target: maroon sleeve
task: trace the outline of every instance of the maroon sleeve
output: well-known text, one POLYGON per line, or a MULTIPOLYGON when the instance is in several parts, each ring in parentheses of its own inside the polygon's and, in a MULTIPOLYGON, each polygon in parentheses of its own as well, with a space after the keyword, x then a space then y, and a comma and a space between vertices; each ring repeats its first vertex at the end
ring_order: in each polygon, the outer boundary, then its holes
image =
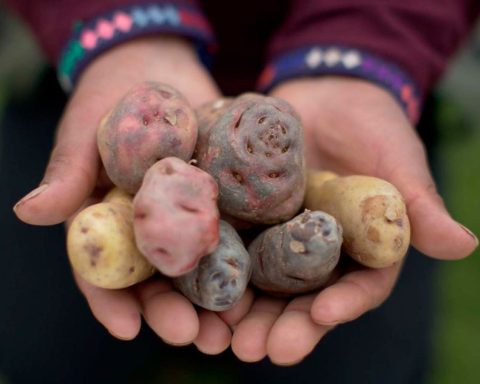
MULTIPOLYGON (((98 15, 103 14, 113 9, 131 5, 144 5, 151 4, 153 1, 143 0, 31 0, 5 0, 6 4, 20 15, 21 18, 28 24, 46 55, 48 59, 52 64, 56 64, 63 49, 71 36, 72 30, 77 22, 92 19, 98 15)), ((176 5, 197 7, 197 2, 194 0, 172 0, 168 2, 176 5)))
POLYGON ((473 0, 404 0, 400 1, 388 0, 300 0, 291 2, 291 10, 288 18, 271 42, 269 53, 270 61, 302 46, 337 44, 361 49, 393 62, 410 75, 418 86, 422 95, 430 89, 445 68, 447 60, 451 56, 470 30, 477 15, 480 2, 473 0))

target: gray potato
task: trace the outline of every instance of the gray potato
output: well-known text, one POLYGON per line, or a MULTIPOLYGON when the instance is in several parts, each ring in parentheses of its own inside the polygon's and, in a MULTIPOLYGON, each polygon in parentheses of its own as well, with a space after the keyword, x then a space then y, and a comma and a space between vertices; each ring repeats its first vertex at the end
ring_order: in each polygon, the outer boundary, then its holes
POLYGON ((307 292, 318 288, 326 283, 339 260, 342 241, 342 228, 332 216, 320 211, 306 211, 285 223, 274 226, 261 233, 249 246, 249 252, 252 259, 253 269, 251 281, 253 285, 262 290, 273 294, 285 296, 307 292))
POLYGON ((220 239, 219 244, 214 252, 202 258, 197 268, 186 274, 173 279, 175 286, 192 302, 206 309, 214 311, 222 311, 227 310, 234 306, 242 296, 248 284, 251 275, 252 265, 249 255, 236 231, 231 225, 224 221, 220 221, 220 239))

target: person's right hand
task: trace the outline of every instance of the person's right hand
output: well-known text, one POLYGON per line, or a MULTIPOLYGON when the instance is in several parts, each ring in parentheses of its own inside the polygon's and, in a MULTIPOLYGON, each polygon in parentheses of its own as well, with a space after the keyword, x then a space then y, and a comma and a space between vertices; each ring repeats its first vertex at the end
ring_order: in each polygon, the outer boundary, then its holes
MULTIPOLYGON (((94 201, 92 196, 101 179, 102 169, 96 143, 96 129, 101 119, 132 86, 144 81, 157 81, 167 83, 180 91, 194 107, 220 96, 219 91, 207 72, 199 62, 194 51, 188 41, 175 37, 156 36, 132 41, 111 49, 94 60, 84 71, 68 104, 58 127, 54 148, 43 179, 39 187, 22 199, 14 208, 17 215, 24 222, 36 225, 52 225, 67 221, 82 207, 94 201)), ((108 290, 95 287, 75 275, 78 286, 86 298, 95 317, 113 335, 121 339, 133 339, 139 332, 142 314, 151 328, 165 341, 172 344, 187 344, 198 339, 199 348, 208 353, 215 353, 228 347, 231 335, 228 326, 213 313, 203 312, 198 315, 192 304, 185 298, 173 290, 168 280, 156 278, 132 288, 119 290, 108 290)))

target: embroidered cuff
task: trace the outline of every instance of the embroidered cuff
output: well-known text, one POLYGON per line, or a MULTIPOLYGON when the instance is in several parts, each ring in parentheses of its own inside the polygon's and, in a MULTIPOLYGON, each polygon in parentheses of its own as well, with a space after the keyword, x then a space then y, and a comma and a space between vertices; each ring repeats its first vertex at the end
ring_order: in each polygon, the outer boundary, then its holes
POLYGON ((167 2, 127 6, 117 8, 87 21, 78 23, 75 27, 71 38, 65 47, 60 57, 58 67, 58 79, 63 89, 68 92, 72 90, 81 72, 97 55, 118 44, 136 37, 158 33, 169 33, 188 37, 194 41, 200 58, 207 66, 209 58, 215 46, 213 32, 200 10, 188 5, 177 5, 167 2))
POLYGON ((416 123, 419 118, 421 103, 420 93, 414 81, 404 72, 394 64, 359 49, 333 45, 317 45, 303 48, 289 52, 273 60, 264 70, 259 78, 258 89, 265 93, 284 80, 305 76, 326 75, 330 74, 351 76, 369 80, 387 89, 398 101, 404 109, 411 122, 416 123))

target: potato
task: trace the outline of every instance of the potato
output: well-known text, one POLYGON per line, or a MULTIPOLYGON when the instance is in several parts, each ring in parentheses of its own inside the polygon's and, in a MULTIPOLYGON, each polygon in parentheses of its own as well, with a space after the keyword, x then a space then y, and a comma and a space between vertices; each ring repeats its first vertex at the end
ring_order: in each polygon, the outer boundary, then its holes
POLYGON ((252 265, 250 257, 239 236, 233 227, 224 221, 220 221, 220 241, 217 248, 210 254, 202 258, 198 266, 190 272, 182 276, 173 279, 174 285, 192 302, 206 309, 213 311, 224 311, 230 309, 240 300, 244 293, 249 282, 252 270, 252 265))
POLYGON ((197 122, 195 114, 188 102, 178 91, 165 84, 153 82, 144 82, 132 88, 113 108, 101 122, 97 131, 97 141, 99 152, 107 174, 114 184, 130 193, 135 193, 140 186, 146 170, 157 161, 165 157, 174 156, 187 161, 191 158, 195 147, 198 131, 197 122))
POLYGON ((217 246, 219 239, 219 212, 217 206, 218 188, 214 179, 204 171, 177 158, 172 157, 163 159, 153 165, 147 172, 141 187, 134 199, 134 228, 136 241, 140 250, 151 263, 162 273, 172 277, 184 274, 195 268, 202 257, 212 252, 217 246))
POLYGON ((248 249, 253 265, 253 271, 251 281, 253 285, 262 290, 275 295, 285 296, 309 292, 324 286, 330 277, 339 260, 342 241, 342 228, 332 216, 320 211, 306 211, 287 222, 271 227, 262 232, 250 245, 248 249))
MULTIPOLYGON (((73 220, 68 231, 67 240, 67 250, 72 267, 84 280, 98 287, 113 289, 128 287, 146 279, 153 275, 155 271, 153 267, 138 250, 135 244, 133 228, 133 206, 124 196, 121 203, 109 202, 103 202, 92 205, 81 211, 73 220)), ((119 190, 112 193, 118 194, 119 190)))
POLYGON ((208 149, 208 140, 211 128, 223 114, 232 103, 235 98, 220 98, 203 104, 199 107, 195 109, 198 123, 198 137, 193 158, 203 157, 205 155, 204 151, 208 149))
POLYGON ((126 204, 130 206, 132 206, 133 202, 133 200, 132 202, 133 196, 125 191, 117 187, 114 187, 107 193, 103 199, 103 202, 111 202, 117 204, 126 204))
POLYGON ((410 241, 410 225, 404 200, 398 190, 391 184, 384 180, 373 177, 356 175, 352 176, 340 177, 315 171, 309 171, 307 181, 307 186, 304 205, 307 209, 324 211, 335 217, 343 227, 343 248, 353 259, 366 266, 374 268, 381 268, 390 266, 403 259, 408 249, 410 241))
POLYGON ((222 114, 208 130, 208 139, 202 137, 197 144, 198 166, 213 176, 219 187, 219 207, 222 215, 257 224, 275 224, 289 219, 295 215, 301 207, 305 188, 305 168, 303 130, 300 120, 290 105, 286 102, 276 98, 253 94, 243 94, 227 105, 222 114))

